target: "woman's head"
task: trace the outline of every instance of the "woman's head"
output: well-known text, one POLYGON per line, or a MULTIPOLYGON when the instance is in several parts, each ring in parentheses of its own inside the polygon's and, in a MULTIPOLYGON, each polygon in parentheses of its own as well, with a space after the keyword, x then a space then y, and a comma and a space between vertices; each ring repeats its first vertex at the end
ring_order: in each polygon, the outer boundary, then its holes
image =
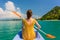
POLYGON ((32 10, 28 10, 26 14, 27 14, 27 19, 29 19, 32 15, 32 10))

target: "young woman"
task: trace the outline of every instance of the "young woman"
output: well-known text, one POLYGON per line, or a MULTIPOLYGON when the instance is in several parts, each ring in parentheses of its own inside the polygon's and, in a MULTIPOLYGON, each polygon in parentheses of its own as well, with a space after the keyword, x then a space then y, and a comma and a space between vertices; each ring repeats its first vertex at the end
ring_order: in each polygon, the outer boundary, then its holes
POLYGON ((33 17, 32 19, 32 10, 28 10, 26 14, 27 16, 27 18, 22 20, 23 26, 22 30, 22 34, 23 40, 34 40, 36 36, 34 29, 34 25, 35 23, 38 27, 39 30, 41 27, 38 23, 33 17))

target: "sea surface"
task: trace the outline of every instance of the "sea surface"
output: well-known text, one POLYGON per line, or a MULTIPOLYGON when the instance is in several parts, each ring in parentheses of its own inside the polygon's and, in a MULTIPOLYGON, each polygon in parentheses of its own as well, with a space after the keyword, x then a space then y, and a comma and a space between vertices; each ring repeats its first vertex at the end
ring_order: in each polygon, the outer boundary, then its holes
MULTIPOLYGON (((19 21, 0 21, 0 40, 12 40, 17 33, 21 30, 22 25, 22 21, 21 20, 19 21)), ((46 40, 60 40, 60 21, 44 21, 38 20, 38 22, 41 26, 41 30, 42 30, 47 33, 53 35, 57 37, 54 39, 47 38, 44 34, 40 32, 40 33, 44 38, 46 40)))

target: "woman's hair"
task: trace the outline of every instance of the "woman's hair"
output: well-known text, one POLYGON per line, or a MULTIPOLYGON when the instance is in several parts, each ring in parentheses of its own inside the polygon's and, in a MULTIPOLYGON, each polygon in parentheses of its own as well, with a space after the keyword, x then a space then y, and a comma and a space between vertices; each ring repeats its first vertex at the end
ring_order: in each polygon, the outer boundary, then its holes
POLYGON ((27 19, 29 19, 32 15, 32 10, 28 10, 26 14, 27 14, 27 19))

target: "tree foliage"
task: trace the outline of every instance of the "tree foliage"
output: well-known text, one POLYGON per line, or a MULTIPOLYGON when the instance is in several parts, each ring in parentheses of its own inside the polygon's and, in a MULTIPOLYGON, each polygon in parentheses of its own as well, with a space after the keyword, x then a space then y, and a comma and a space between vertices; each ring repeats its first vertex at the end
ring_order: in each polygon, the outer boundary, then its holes
POLYGON ((60 6, 57 6, 55 7, 50 11, 44 15, 43 14, 42 18, 39 19, 44 20, 60 20, 60 6))

